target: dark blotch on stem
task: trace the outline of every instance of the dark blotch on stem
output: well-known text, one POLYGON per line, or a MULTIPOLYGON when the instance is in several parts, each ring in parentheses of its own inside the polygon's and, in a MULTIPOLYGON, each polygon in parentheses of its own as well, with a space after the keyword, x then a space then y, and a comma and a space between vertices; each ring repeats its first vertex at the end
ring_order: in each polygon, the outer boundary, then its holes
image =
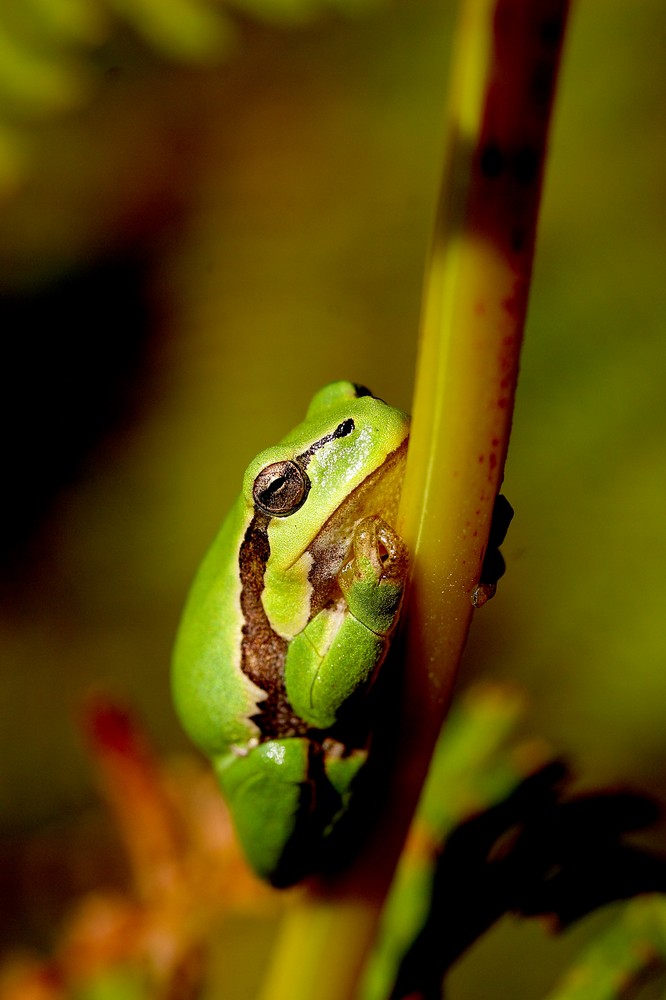
POLYGON ((543 19, 540 25, 539 32, 539 36, 542 43, 547 46, 558 46, 561 40, 564 28, 564 23, 562 18, 554 15, 543 19))
POLYGON ((480 158, 480 170, 485 177, 492 178, 498 177, 504 172, 505 166, 505 159, 499 147, 495 143, 490 143, 484 149, 480 158))
POLYGON ((512 229, 511 233, 510 244, 512 252, 519 253, 523 251, 526 245, 526 233, 524 228, 520 226, 517 226, 512 229))
POLYGON ((530 93, 533 100, 537 107, 545 114, 551 103, 555 79, 555 68, 551 62, 547 61, 540 61, 535 68, 530 83, 530 93))
POLYGON ((535 149, 530 146, 525 146, 516 153, 513 165, 513 171, 516 178, 521 184, 528 185, 534 182, 538 175, 539 165, 539 157, 535 149))

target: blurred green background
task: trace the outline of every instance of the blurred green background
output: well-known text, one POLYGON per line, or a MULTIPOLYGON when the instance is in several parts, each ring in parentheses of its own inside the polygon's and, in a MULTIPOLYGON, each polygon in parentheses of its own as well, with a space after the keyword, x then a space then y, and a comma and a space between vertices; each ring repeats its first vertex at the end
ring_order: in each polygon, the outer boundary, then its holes
MULTIPOLYGON (((455 4, 441 0, 318 3, 238 2, 235 10, 182 3, 184 21, 164 27, 143 2, 141 18, 127 14, 132 5, 30 0, 24 22, 9 0, 0 2, 0 51, 20 52, 0 73, 0 313, 4 356, 3 596, 0 725, 0 823, 9 860, 22 837, 77 816, 96 796, 75 719, 85 694, 101 687, 136 705, 162 752, 186 746, 169 701, 168 670, 171 643, 188 583, 234 494, 247 460, 297 423, 315 387, 337 378, 352 378, 398 406, 410 408, 422 277, 441 166, 448 64, 455 4)), ((504 549, 510 567, 497 598, 476 619, 460 684, 482 677, 510 679, 528 691, 531 708, 524 732, 544 738, 571 760, 582 787, 627 783, 666 799, 665 573, 666 281, 666 13, 660 0, 580 1, 572 17, 557 107, 512 441, 504 489, 517 513, 504 549)), ((462 962, 452 976, 449 1000, 541 997, 584 928, 562 942, 507 920, 462 962)))

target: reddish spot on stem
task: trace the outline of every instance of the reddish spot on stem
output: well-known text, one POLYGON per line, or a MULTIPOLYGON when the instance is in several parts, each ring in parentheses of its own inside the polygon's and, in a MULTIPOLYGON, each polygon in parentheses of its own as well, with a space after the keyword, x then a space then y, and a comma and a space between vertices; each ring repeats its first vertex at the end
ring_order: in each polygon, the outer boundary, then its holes
POLYGON ((500 397, 497 401, 498 408, 502 409, 506 409, 508 405, 508 401, 507 397, 500 397))
POLYGON ((475 315, 480 316, 485 314, 487 310, 487 307, 485 302, 481 300, 477 300, 474 306, 474 311, 475 315))
POLYGON ((484 462, 485 456, 482 454, 481 453, 478 457, 478 461, 480 465, 481 464, 484 462))
MULTIPOLYGON (((501 305, 510 318, 515 320, 521 318, 523 314, 525 306, 525 293, 521 294, 517 281, 511 294, 501 300, 501 305)), ((511 336, 504 339, 503 343, 510 345, 513 339, 511 336)))

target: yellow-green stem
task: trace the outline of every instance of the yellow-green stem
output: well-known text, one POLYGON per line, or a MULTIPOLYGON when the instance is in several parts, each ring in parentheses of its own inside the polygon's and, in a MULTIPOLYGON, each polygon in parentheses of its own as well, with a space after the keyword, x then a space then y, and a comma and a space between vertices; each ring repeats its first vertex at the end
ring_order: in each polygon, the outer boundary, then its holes
POLYGON ((405 638, 406 673, 398 734, 400 749, 377 835, 347 873, 335 883, 306 892, 287 914, 262 1000, 349 1000, 368 951, 448 703, 473 613, 471 594, 478 579, 507 450, 529 284, 548 125, 569 0, 463 0, 452 73, 447 164, 426 283, 412 431, 399 528, 412 553, 412 576, 405 638))

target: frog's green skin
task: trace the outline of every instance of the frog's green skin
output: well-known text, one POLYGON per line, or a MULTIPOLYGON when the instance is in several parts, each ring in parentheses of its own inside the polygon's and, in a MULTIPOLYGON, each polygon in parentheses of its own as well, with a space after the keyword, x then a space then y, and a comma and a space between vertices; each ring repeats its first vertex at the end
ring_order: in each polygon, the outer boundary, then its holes
POLYGON ((176 644, 173 679, 176 707, 190 736, 211 757, 247 857, 258 874, 280 886, 303 877, 316 862, 316 851, 348 804, 354 779, 367 756, 366 748, 346 742, 345 719, 362 711, 362 699, 385 655, 399 613, 407 567, 407 552, 394 527, 405 462, 409 427, 408 417, 352 383, 338 382, 324 388, 313 399, 304 421, 277 445, 261 453, 246 470, 241 493, 201 567, 190 594, 176 644))

